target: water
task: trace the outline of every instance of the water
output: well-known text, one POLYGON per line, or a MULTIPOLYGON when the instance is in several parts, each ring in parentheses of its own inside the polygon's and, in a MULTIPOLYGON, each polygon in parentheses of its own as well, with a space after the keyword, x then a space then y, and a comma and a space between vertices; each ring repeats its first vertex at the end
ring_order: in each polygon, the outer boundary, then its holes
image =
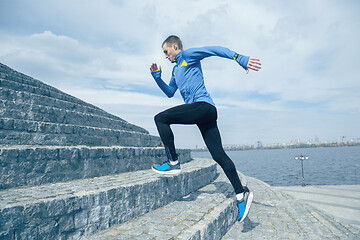
MULTIPOLYGON (((276 149, 256 150, 234 151, 228 151, 227 153, 234 162, 237 170, 248 176, 254 177, 263 181, 273 186, 296 186, 302 184, 301 164, 301 160, 294 160, 295 156, 302 155, 310 156, 308 160, 304 160, 305 185, 356 185, 360 184, 360 146, 352 146, 350 147, 335 147, 313 148, 289 149, 276 149)), ((208 152, 192 152, 192 157, 212 158, 208 152)))

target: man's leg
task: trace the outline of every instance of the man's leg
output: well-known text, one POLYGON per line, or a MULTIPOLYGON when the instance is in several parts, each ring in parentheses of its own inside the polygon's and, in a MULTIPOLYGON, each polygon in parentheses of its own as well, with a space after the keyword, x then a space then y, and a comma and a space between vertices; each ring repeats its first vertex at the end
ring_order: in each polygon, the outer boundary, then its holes
POLYGON ((185 104, 174 107, 164 111, 156 115, 154 119, 161 139, 165 147, 169 160, 176 161, 177 157, 174 142, 174 135, 170 127, 171 124, 195 124, 202 121, 202 119, 207 117, 209 110, 208 104, 203 102, 197 102, 190 104, 185 104))
POLYGON ((244 189, 239 178, 236 168, 232 160, 228 156, 225 152, 222 146, 221 138, 219 130, 216 121, 214 121, 204 124, 198 125, 206 145, 213 159, 221 166, 232 185, 236 194, 240 194, 240 193, 244 192, 244 189))
POLYGON ((207 147, 213 158, 222 168, 230 181, 233 187, 236 194, 238 208, 239 210, 239 215, 238 220, 241 222, 246 218, 250 208, 253 197, 253 193, 251 193, 247 187, 243 187, 240 180, 234 164, 232 160, 228 156, 225 152, 222 146, 221 138, 220 134, 216 121, 217 120, 204 124, 197 124, 201 132, 207 147))

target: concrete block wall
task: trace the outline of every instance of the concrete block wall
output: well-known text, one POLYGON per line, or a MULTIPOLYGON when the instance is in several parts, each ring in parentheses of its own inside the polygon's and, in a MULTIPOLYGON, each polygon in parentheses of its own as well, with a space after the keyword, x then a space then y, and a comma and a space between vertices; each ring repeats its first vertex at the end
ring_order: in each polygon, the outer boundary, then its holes
MULTIPOLYGON (((51 183, 68 181, 76 179, 87 178, 110 175, 126 172, 136 171, 151 168, 152 164, 162 163, 166 160, 166 156, 164 148, 127 147, 115 146, 110 147, 64 146, 11 146, 0 148, 0 189, 7 189, 21 186, 36 185, 51 183)), ((178 151, 180 163, 188 162, 191 159, 189 150, 179 150, 178 151)))
POLYGON ((5 65, 0 63, 0 87, 2 84, 6 84, 12 89, 19 89, 19 91, 24 91, 46 96, 55 98, 56 99, 61 99, 68 102, 72 102, 95 109, 105 114, 109 114, 107 112, 97 107, 70 95, 63 92, 58 89, 38 80, 14 70, 9 67, 5 65))
POLYGON ((96 146, 100 145, 105 146, 115 145, 132 146, 160 146, 160 138, 151 135, 144 129, 128 122, 116 116, 110 114, 96 107, 46 84, 18 72, 0 63, 0 87, 1 91, 0 96, 0 145, 10 144, 63 145, 85 145, 96 146))
POLYGON ((0 118, 0 145, 72 145, 106 146, 116 145, 125 146, 142 146, 147 147, 152 146, 156 147, 162 145, 159 137, 144 133, 106 128, 101 128, 89 126, 43 122, 9 118, 0 118))
POLYGON ((30 103, 26 103, 21 99, 20 101, 16 100, 0 100, 0 117, 7 118, 20 119, 32 121, 46 122, 63 124, 67 124, 82 125, 102 128, 106 128, 131 131, 144 133, 149 134, 146 130, 131 124, 123 120, 119 120, 111 118, 105 116, 97 115, 93 113, 87 113, 79 112, 77 109, 73 110, 69 110, 58 107, 53 107, 30 103))
MULTIPOLYGON (((113 119, 119 120, 127 123, 133 127, 137 127, 141 131, 147 132, 146 130, 138 126, 133 125, 118 117, 90 105, 81 104, 76 102, 72 102, 47 96, 43 95, 36 94, 31 92, 26 92, 22 91, 14 90, 10 88, 6 88, 0 85, 1 90, 0 93, 0 99, 6 99, 10 101, 15 101, 19 103, 26 103, 39 105, 51 107, 59 108, 67 110, 77 110, 78 112, 107 117, 113 119)), ((0 78, 0 84, 2 84, 3 79, 0 78)))
POLYGON ((115 225, 128 221, 135 217, 168 204, 208 184, 218 176, 215 162, 208 160, 200 160, 183 164, 183 172, 179 175, 164 177, 160 177, 150 170, 144 170, 100 177, 46 185, 6 190, 0 199, 0 239, 79 239, 115 225))

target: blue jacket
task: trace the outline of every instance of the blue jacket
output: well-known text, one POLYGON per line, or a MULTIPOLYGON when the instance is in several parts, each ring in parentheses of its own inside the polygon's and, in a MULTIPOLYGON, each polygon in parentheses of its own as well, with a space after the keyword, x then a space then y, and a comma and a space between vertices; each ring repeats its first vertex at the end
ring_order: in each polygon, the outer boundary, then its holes
POLYGON ((206 57, 217 56, 235 60, 238 64, 239 63, 245 70, 250 57, 237 54, 237 53, 226 48, 217 46, 210 46, 208 47, 192 48, 179 52, 176 56, 174 61, 176 64, 172 71, 172 76, 169 85, 164 82, 161 78, 161 70, 151 73, 156 82, 161 89, 169 98, 173 97, 178 88, 186 104, 190 103, 203 101, 215 106, 215 105, 210 95, 206 90, 200 61, 206 57))

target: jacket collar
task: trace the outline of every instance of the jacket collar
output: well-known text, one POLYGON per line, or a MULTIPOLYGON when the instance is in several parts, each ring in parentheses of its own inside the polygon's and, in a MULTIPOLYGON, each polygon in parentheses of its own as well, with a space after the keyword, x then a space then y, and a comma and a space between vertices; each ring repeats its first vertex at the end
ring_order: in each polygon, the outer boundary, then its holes
POLYGON ((175 57, 174 61, 172 62, 176 62, 177 65, 180 65, 181 64, 182 56, 182 52, 184 51, 180 51, 175 57))

